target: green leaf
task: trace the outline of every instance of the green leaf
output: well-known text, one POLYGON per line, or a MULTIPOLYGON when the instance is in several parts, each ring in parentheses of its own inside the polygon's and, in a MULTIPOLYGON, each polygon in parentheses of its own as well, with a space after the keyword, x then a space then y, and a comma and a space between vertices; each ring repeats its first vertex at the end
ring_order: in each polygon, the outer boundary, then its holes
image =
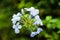
POLYGON ((47 24, 47 28, 49 29, 52 28, 51 24, 47 24))
POLYGON ((52 19, 52 16, 47 16, 46 19, 46 21, 48 21, 52 19))
POLYGON ((55 1, 54 0, 50 0, 51 4, 54 4, 55 1))
POLYGON ((58 2, 59 7, 60 6, 60 2, 58 2))

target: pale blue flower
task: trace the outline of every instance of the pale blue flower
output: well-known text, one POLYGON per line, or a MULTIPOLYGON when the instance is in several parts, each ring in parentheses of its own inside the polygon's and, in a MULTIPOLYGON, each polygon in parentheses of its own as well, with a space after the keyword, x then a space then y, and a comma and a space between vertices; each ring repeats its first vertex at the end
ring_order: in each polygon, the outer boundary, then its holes
POLYGON ((16 29, 16 25, 14 23, 12 27, 14 29, 16 29))
POLYGON ((44 30, 41 28, 37 28, 37 34, 38 34, 42 31, 44 30))
POLYGON ((19 25, 19 21, 16 25, 14 23, 13 28, 14 29, 16 34, 17 34, 21 31, 18 30, 22 28, 22 27, 23 26, 19 25))
POLYGON ((15 22, 17 21, 12 21, 13 24, 17 23, 15 22))
POLYGON ((43 24, 41 20, 37 14, 35 17, 36 22, 35 20, 34 24, 37 25, 35 24, 40 24, 42 27, 43 24))
POLYGON ((20 17, 16 17, 11 20, 13 21, 20 21, 20 17))
POLYGON ((15 31, 16 34, 19 34, 20 30, 19 32, 19 29, 16 28, 15 31))
POLYGON ((13 15, 12 22, 14 24, 18 21, 20 21, 20 15, 19 17, 20 13, 16 14, 18 15, 15 14, 13 15))
POLYGON ((31 32, 30 37, 33 37, 38 34, 35 32, 31 32))
POLYGON ((17 21, 20 21, 20 17, 16 17, 12 19, 12 23, 15 24, 16 24, 17 21))
POLYGON ((20 21, 20 17, 19 14, 15 15, 14 13, 12 20, 13 25, 14 24, 18 21, 20 21))
POLYGON ((18 29, 21 29, 22 27, 23 26, 19 25, 19 21, 16 25, 18 29))
POLYGON ((40 33, 40 32, 44 30, 41 28, 37 28, 37 31, 35 32, 31 32, 30 37, 33 37, 40 33))
POLYGON ((19 25, 19 21, 16 25, 14 23, 13 25, 13 29, 21 29, 22 27, 23 26, 19 25))
POLYGON ((24 8, 28 11, 30 11, 30 15, 35 16, 38 14, 39 14, 39 10, 34 8, 35 7, 30 7, 32 8, 24 8))

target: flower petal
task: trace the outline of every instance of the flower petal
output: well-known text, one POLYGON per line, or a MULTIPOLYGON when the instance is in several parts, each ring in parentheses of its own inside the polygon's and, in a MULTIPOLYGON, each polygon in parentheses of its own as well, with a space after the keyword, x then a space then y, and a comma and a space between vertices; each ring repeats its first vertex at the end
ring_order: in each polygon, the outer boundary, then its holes
POLYGON ((37 28, 37 34, 39 34, 42 30, 42 28, 37 28))
POLYGON ((19 32, 19 29, 15 29, 15 33, 18 34, 19 34, 20 30, 19 32))
POLYGON ((32 32, 30 35, 30 37, 33 37, 38 34, 36 32, 32 32))

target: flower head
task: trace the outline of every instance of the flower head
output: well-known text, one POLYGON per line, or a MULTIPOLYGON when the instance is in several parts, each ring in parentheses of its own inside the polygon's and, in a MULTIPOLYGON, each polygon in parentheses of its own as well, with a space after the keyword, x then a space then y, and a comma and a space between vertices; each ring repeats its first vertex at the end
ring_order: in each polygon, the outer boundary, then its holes
POLYGON ((35 7, 30 7, 32 8, 27 8, 21 9, 21 14, 19 11, 18 13, 13 15, 12 20, 11 20, 13 24, 13 26, 12 26, 16 34, 20 33, 20 28, 21 30, 22 26, 30 29, 31 32, 30 37, 33 37, 40 33, 42 30, 42 28, 38 28, 38 25, 39 23, 42 27, 43 24, 38 14, 39 14, 39 10, 34 8, 35 7), (24 13, 24 9, 27 9, 25 10, 30 12, 30 14, 28 14, 24 13), (37 30, 38 31, 33 32, 36 28, 37 30), (32 19, 32 17, 33 17, 33 18, 32 19), (21 26, 21 24, 22 24, 22 25, 21 26), (29 27, 28 28, 28 26, 29 26, 29 27), (36 27, 36 26, 37 26, 37 27, 36 27))

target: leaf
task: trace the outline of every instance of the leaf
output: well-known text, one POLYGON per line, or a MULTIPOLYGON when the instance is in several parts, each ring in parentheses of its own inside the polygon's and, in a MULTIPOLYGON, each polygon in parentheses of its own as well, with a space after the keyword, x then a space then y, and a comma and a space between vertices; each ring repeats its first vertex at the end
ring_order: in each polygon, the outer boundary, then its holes
POLYGON ((46 19, 46 21, 48 21, 52 19, 52 16, 47 16, 46 19))
POLYGON ((60 6, 60 2, 58 2, 59 7, 60 6))

